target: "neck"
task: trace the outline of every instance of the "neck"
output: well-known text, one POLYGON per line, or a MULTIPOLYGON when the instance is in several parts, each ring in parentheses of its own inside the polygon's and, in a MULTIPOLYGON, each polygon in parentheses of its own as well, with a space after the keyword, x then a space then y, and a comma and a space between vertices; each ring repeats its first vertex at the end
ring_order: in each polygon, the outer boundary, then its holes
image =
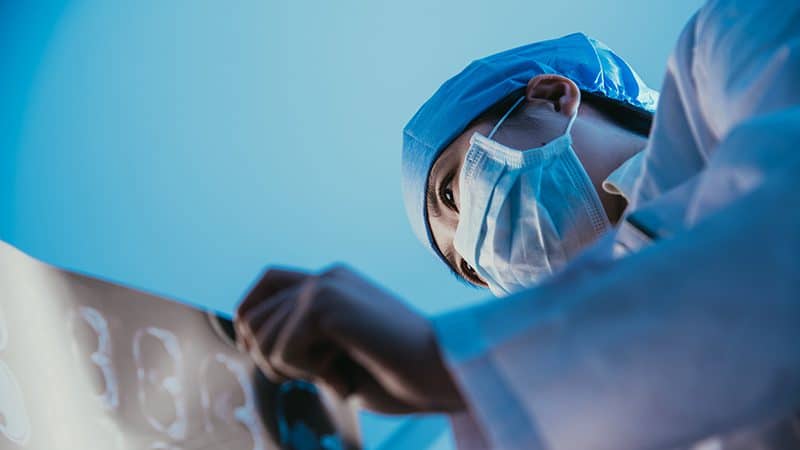
POLYGON ((572 134, 575 150, 591 179, 611 223, 618 221, 627 205, 622 197, 606 193, 602 188, 602 183, 609 175, 626 161, 644 148, 647 142, 646 138, 623 128, 609 120, 590 106, 581 105, 578 118, 573 128, 572 134))

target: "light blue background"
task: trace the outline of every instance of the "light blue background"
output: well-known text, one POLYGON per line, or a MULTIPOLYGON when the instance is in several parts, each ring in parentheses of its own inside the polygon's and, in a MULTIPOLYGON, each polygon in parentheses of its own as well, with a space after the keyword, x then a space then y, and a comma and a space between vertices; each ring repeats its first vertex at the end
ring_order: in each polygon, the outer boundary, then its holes
MULTIPOLYGON (((334 261, 345 261, 430 315, 481 299, 486 294, 461 286, 414 238, 404 216, 399 189, 399 151, 402 126, 439 84, 475 58, 529 42, 581 30, 605 42, 631 62, 654 88, 660 86, 667 56, 683 24, 700 4, 699 0, 598 2, 585 0, 543 2, 506 0, 484 1, 440 0, 311 2, 306 0, 259 1, 143 0, 134 2, 86 1, 0 2, 0 238, 47 262, 230 313, 249 284, 265 265, 278 264, 317 270, 334 261)), ((365 437, 369 446, 378 446, 400 423, 364 415, 365 437)), ((444 434, 431 447, 450 448, 450 438, 444 434)))

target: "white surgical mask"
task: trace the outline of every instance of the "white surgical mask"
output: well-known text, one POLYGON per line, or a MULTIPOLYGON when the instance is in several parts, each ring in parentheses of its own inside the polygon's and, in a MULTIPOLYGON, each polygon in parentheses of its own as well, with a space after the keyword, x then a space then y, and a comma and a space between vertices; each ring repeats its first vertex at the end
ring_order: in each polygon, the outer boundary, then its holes
POLYGON ((491 139, 508 115, 523 101, 523 96, 505 114, 487 137, 477 133, 472 135, 460 176, 460 217, 454 240, 454 248, 477 272, 496 296, 503 296, 531 286, 561 267, 578 252, 605 231, 610 225, 597 193, 573 149, 570 132, 578 112, 571 117, 564 134, 541 147, 521 151, 512 149, 491 139))

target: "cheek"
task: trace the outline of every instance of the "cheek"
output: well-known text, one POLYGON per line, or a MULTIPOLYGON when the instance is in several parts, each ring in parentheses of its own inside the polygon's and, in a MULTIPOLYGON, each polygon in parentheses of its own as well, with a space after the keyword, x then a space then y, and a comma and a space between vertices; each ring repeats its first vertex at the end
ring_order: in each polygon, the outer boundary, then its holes
POLYGON ((451 246, 458 222, 458 216, 454 214, 445 214, 443 216, 435 218, 431 218, 430 224, 432 233, 435 241, 440 250, 443 251, 451 246))

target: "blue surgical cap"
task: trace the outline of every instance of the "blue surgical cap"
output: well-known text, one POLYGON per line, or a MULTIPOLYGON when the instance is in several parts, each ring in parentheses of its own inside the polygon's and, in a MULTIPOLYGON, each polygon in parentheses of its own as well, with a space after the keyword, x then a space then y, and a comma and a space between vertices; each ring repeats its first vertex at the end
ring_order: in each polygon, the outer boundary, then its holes
POLYGON ((540 74, 558 74, 569 78, 583 91, 599 94, 651 113, 655 111, 659 93, 647 87, 631 66, 604 44, 581 33, 575 33, 556 39, 534 43, 499 53, 474 61, 458 74, 446 81, 418 111, 404 128, 402 159, 402 189, 407 214, 416 235, 432 251, 444 260, 433 240, 427 216, 425 192, 429 173, 437 157, 473 120, 490 107, 512 93, 525 87, 531 78, 540 74))

